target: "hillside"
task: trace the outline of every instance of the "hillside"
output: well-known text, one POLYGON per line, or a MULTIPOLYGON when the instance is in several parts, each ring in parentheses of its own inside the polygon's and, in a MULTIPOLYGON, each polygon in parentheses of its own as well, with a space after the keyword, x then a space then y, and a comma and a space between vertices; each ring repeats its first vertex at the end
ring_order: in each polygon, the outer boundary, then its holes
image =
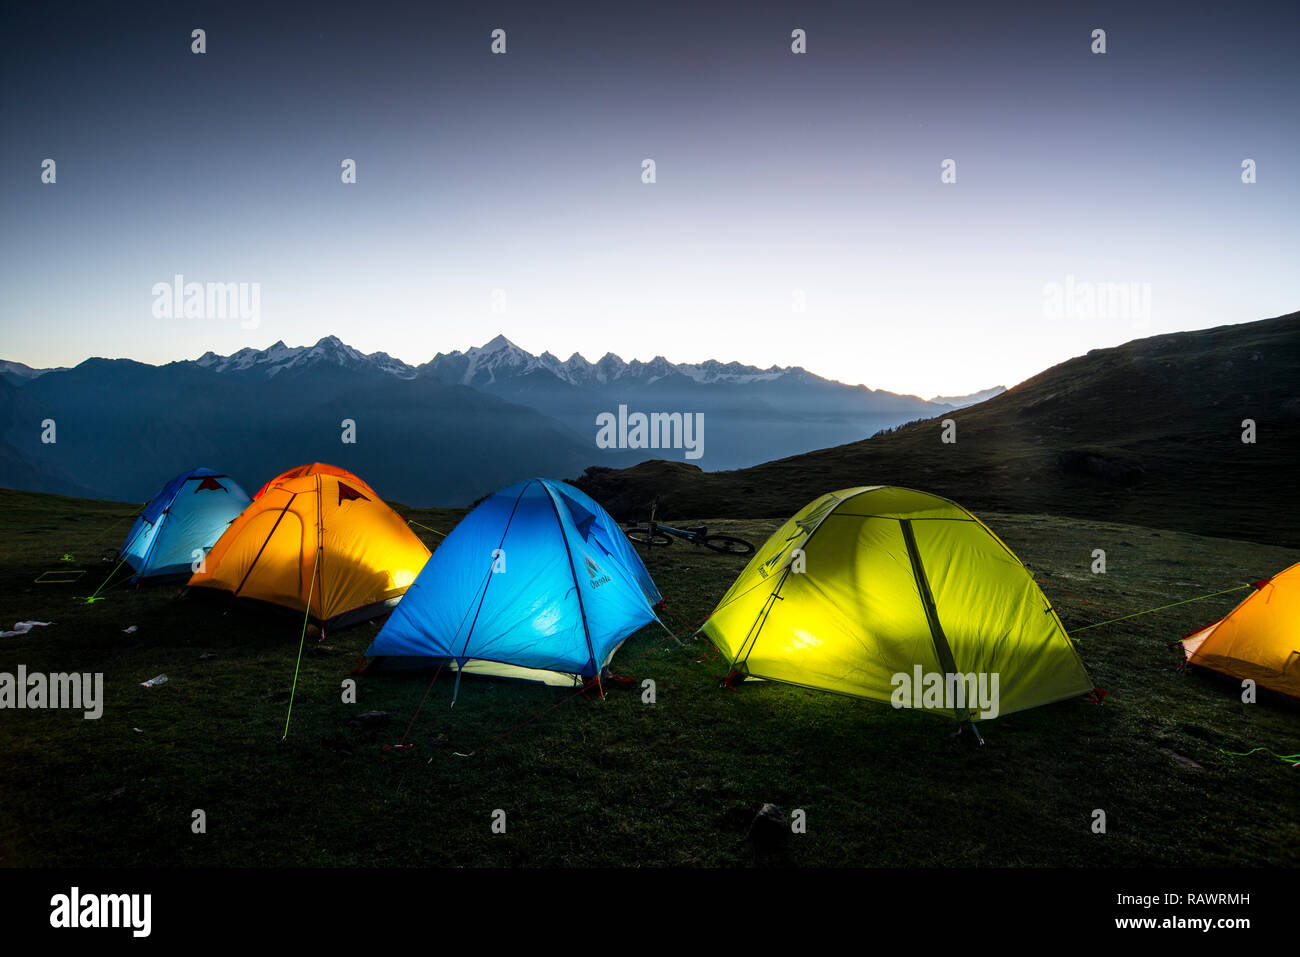
POLYGON ((591 469, 576 483, 621 518, 643 517, 657 496, 662 518, 707 515, 734 517, 787 516, 823 491, 866 484, 895 484, 928 490, 951 498, 972 509, 1042 513, 1145 525, 1291 546, 1300 545, 1300 512, 1291 499, 1300 458, 1300 312, 1277 318, 1195 332, 1156 336, 1068 360, 988 401, 864 440, 733 471, 705 473, 684 463, 647 462, 622 471, 591 469), (1256 444, 1242 443, 1242 420, 1250 418, 1257 426, 1256 444), (957 442, 942 443, 942 420, 955 421, 957 442))

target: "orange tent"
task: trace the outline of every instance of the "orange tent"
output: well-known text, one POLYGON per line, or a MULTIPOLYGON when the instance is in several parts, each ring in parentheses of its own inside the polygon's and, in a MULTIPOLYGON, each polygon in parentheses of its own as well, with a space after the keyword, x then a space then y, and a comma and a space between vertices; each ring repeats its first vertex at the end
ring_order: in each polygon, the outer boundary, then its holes
POLYGON ((255 501, 271 487, 292 479, 316 474, 333 475, 347 480, 353 485, 362 487, 367 490, 373 495, 373 491, 368 484, 352 473, 340 467, 318 462, 295 467, 284 472, 269 480, 253 497, 255 501))
POLYGON ((1254 680, 1257 685, 1291 696, 1300 697, 1300 562, 1268 580, 1257 583, 1254 591, 1224 618, 1186 637, 1183 642, 1187 662, 1239 678, 1254 680))
POLYGON ((204 569, 190 578, 189 586, 227 591, 234 597, 253 599, 287 607, 325 626, 338 626, 380 615, 399 600, 432 554, 401 518, 364 483, 352 477, 319 472, 272 484, 235 519, 207 554, 204 569))

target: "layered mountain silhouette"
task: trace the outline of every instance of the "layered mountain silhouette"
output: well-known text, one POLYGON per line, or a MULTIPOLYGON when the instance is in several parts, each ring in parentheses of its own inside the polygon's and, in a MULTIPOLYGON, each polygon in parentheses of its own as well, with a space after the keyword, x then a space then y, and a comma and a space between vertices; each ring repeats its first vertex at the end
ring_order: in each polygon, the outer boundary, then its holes
POLYGON ((1294 503, 1294 483, 1300 471, 1300 312, 1276 318, 1194 332, 1157 336, 1091 352, 1058 365, 983 403, 904 426, 869 439, 736 470, 706 473, 685 462, 650 461, 625 470, 591 469, 577 484, 621 518, 644 518, 653 501, 664 519, 718 516, 788 516, 824 491, 863 485, 900 485, 938 493, 971 508, 1107 520, 1300 547, 1300 511, 1294 503))
POLYGON ((286 467, 322 459, 355 471, 390 498, 410 502, 464 503, 533 469, 545 474, 572 474, 591 461, 590 449, 578 436, 539 413, 468 388, 445 385, 432 376, 405 380, 339 367, 323 372, 308 363, 259 381, 243 381, 189 362, 156 367, 125 360, 91 359, 66 372, 48 373, 0 394, 8 426, 4 436, 15 487, 64 492, 72 484, 109 498, 144 501, 171 475, 200 463, 220 468, 253 489, 286 467), (38 425, 47 419, 56 423, 56 442, 43 444, 38 425), (345 418, 356 422, 356 444, 341 442, 345 418), (39 470, 37 477, 24 480, 20 468, 39 470))
MULTIPOLYGON (((414 504, 462 505, 515 480, 534 475, 576 475, 592 464, 621 467, 644 460, 650 450, 598 446, 596 416, 624 412, 703 414, 703 454, 693 461, 705 468, 734 468, 787 454, 854 440, 911 419, 952 410, 961 399, 941 403, 826 380, 797 367, 760 369, 735 363, 626 362, 610 354, 593 363, 576 354, 563 362, 549 353, 534 357, 501 336, 470 350, 439 355, 414 367, 385 353, 364 354, 330 335, 311 346, 276 345, 157 366, 121 359, 90 359, 70 369, 38 370, 13 362, 0 363, 0 484, 21 489, 143 501, 169 476, 199 464, 219 468, 252 487, 288 467, 312 460, 329 461, 361 473, 388 497, 414 504), (343 420, 355 422, 356 443, 342 443, 343 420), (43 442, 41 422, 54 421, 56 442, 43 442)), ((685 449, 660 449, 652 454, 685 460, 685 449)))
POLYGON ((156 367, 127 360, 90 359, 71 369, 42 370, 0 362, 0 486, 143 502, 168 476, 199 464, 222 468, 252 488, 286 467, 313 460, 328 460, 361 473, 391 498, 415 504, 464 504, 529 474, 570 475, 621 518, 641 518, 656 499, 663 517, 785 516, 828 488, 897 483, 946 495, 972 508, 1099 518, 1300 546, 1300 520, 1290 502, 1289 479, 1300 465, 1300 313, 1252 323, 1148 338, 1065 361, 1010 390, 930 401, 831 382, 797 368, 760 369, 733 363, 681 364, 531 355, 503 338, 414 367, 383 353, 366 355, 329 336, 311 347, 274 346, 156 367), (596 448, 594 416, 622 404, 633 410, 705 412, 707 456, 692 464, 676 451, 596 448), (730 449, 740 459, 774 458, 754 467, 723 469, 730 449), (356 422, 356 444, 340 442, 343 419, 356 422), (41 422, 54 421, 58 441, 42 443, 41 422), (944 442, 945 419, 955 427, 956 442, 944 442))
MULTIPOLYGON (((580 433, 591 434, 596 414, 617 414, 620 404, 630 412, 703 413, 705 425, 704 458, 693 463, 707 469, 736 468, 788 454, 785 450, 805 451, 860 439, 888 427, 954 407, 959 402, 943 403, 827 380, 798 367, 757 368, 736 363, 673 364, 660 355, 647 362, 626 362, 610 353, 593 363, 576 354, 563 361, 547 352, 535 357, 500 335, 482 347, 438 356, 419 369, 443 380, 469 386, 542 411, 580 433)), ((602 449, 597 461, 609 454, 602 449)))

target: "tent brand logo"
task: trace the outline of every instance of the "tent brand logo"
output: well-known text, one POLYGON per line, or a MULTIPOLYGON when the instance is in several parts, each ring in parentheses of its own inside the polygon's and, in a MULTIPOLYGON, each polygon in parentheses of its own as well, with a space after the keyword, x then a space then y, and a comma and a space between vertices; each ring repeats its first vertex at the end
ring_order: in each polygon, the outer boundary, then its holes
POLYGON ((895 673, 890 681, 894 689, 890 700, 894 708, 919 708, 956 711, 968 709, 982 719, 996 718, 999 713, 999 675, 995 673, 925 673, 921 665, 916 665, 911 675, 905 672, 895 673))
POLYGON ((611 581, 610 575, 604 573, 596 563, 588 556, 584 555, 584 564, 589 577, 589 583, 593 589, 611 581))
POLYGON ((182 274, 175 274, 172 282, 157 282, 150 288, 153 296, 152 316, 161 319, 217 319, 238 318, 242 329, 256 329, 260 324, 260 282, 201 283, 185 281, 182 274))
POLYGON ((759 573, 762 578, 767 578, 771 573, 775 571, 785 554, 785 549, 774 555, 759 567, 759 573))
POLYGON ((597 447, 603 449, 685 449, 685 459, 700 459, 703 455, 704 413, 629 412, 626 405, 620 403, 617 413, 603 412, 597 415, 595 422, 598 428, 596 439, 597 447))
POLYGON ((148 937, 151 931, 151 894, 82 894, 77 886, 73 886, 68 894, 57 894, 50 898, 51 909, 50 924, 52 928, 130 928, 135 938, 148 937))
POLYGON ((16 673, 0 672, 0 709, 30 710, 57 709, 84 710, 84 719, 94 720, 101 718, 103 711, 103 673, 56 673, 48 675, 36 672, 29 673, 25 665, 19 664, 16 673))
POLYGON ((779 570, 785 557, 788 553, 791 558, 790 569, 797 574, 806 571, 806 556, 801 548, 791 548, 795 543, 811 534, 812 529, 805 527, 803 523, 799 521, 799 531, 789 537, 779 552, 775 554, 757 569, 761 577, 765 578, 779 570))

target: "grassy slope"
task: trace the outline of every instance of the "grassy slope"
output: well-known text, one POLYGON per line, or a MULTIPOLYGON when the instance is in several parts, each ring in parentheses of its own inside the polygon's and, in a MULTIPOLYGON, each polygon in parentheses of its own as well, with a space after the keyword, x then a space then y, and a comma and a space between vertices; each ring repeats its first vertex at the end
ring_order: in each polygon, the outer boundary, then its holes
MULTIPOLYGON (((24 637, 0 639, 0 670, 103 670, 109 703, 101 721, 85 721, 67 712, 0 711, 0 865, 730 865, 756 859, 743 835, 762 801, 808 811, 809 832, 762 859, 803 865, 1300 864, 1294 769, 1262 756, 1227 758, 1217 748, 1300 750, 1300 712, 1284 701, 1242 706, 1229 684, 1176 672, 1178 653, 1162 644, 1231 607, 1233 598, 1219 598, 1081 634, 1081 650, 1094 681, 1111 691, 1103 706, 1077 699, 990 722, 982 751, 952 740, 945 721, 872 703, 771 684, 722 691, 711 678, 724 668, 646 628, 631 639, 614 663, 659 685, 656 706, 616 691, 604 703, 573 699, 496 744, 484 744, 567 694, 529 683, 466 678, 455 711, 448 710, 451 681, 441 678, 413 729, 414 751, 383 753, 380 745, 397 741, 427 687, 428 675, 370 675, 361 679, 358 705, 341 705, 338 685, 378 628, 373 622, 327 636, 338 652, 305 656, 289 742, 279 743, 298 639, 295 618, 220 610, 160 589, 110 588, 103 603, 77 603, 112 566, 92 564, 86 585, 50 586, 31 583, 64 552, 93 559, 92 541, 128 509, 116 505, 0 491, 0 624, 33 617, 56 623, 24 637), (347 719, 372 708, 394 715, 387 728, 354 728, 347 719), (495 807, 508 811, 508 834, 492 836, 488 818, 495 807), (1108 811, 1109 835, 1088 832, 1093 808, 1108 811), (208 812, 208 834, 189 833, 193 808, 208 812), (162 671, 170 683, 144 690, 137 683, 162 671), (1162 747, 1196 760, 1204 771, 1181 766, 1162 747)), ((1295 550, 1103 523, 984 512, 984 519, 1034 568, 1070 626, 1263 577, 1300 558, 1295 550), (1098 579, 1087 573, 1091 548, 1107 548, 1111 573, 1098 579)), ((648 566, 676 615, 693 623, 706 614, 742 566, 741 560, 697 552, 681 544, 649 553, 648 566)), ((718 524, 759 541, 777 523, 755 519, 718 524)), ((407 512, 436 528, 449 529, 459 512, 407 512)))
POLYGON ((942 444, 938 418, 866 440, 733 471, 706 473, 681 462, 652 461, 623 471, 590 474, 579 484, 619 517, 643 518, 656 495, 666 520, 699 515, 788 516, 823 491, 869 484, 902 485, 941 494, 973 509, 1023 512, 1156 525, 1200 533, 1300 547, 1300 519, 1293 502, 1293 478, 1300 466, 1300 314, 1204 331, 1160 336, 1093 352, 1051 368, 1002 395, 949 416, 957 423, 957 443, 942 444), (1254 446, 1241 442, 1241 421, 1255 419, 1259 438, 1254 446))

